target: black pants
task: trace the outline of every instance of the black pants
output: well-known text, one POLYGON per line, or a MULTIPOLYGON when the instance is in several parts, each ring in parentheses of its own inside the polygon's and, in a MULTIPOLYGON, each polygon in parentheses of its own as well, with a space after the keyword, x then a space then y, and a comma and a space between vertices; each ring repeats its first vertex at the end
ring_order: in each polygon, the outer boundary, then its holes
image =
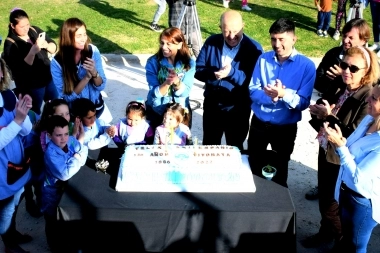
POLYGON ((275 125, 262 122, 254 115, 252 117, 248 143, 248 148, 249 160, 252 172, 254 174, 262 177, 262 167, 267 165, 267 147, 270 143, 272 150, 276 151, 277 155, 275 161, 271 161, 277 169, 277 172, 272 181, 273 181, 283 186, 287 187, 288 165, 289 160, 294 148, 294 143, 297 132, 297 124, 279 125, 275 125))
POLYGON ((246 106, 242 105, 235 105, 232 109, 228 110, 221 110, 217 103, 213 101, 209 101, 206 97, 204 101, 203 126, 203 145, 220 145, 223 134, 225 134, 226 144, 229 145, 238 147, 241 150, 243 150, 243 144, 245 140, 248 133, 249 127, 249 119, 251 111, 250 106, 247 104, 246 106))
POLYGON ((335 239, 339 240, 341 236, 341 225, 339 213, 339 206, 337 202, 334 198, 335 189, 337 178, 339 173, 340 165, 338 165, 331 163, 326 160, 326 153, 324 149, 320 147, 318 157, 318 181, 319 203, 319 210, 321 214, 321 226, 319 232, 324 236, 328 238, 335 239))

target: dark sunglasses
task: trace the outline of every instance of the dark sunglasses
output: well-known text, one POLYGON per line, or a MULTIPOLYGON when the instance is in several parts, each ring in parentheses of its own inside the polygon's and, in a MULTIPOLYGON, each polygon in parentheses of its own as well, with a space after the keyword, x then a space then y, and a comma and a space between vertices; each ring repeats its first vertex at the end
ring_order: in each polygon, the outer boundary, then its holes
POLYGON ((341 66, 342 70, 346 70, 348 67, 351 73, 355 73, 359 71, 361 69, 366 69, 364 68, 360 68, 355 65, 350 65, 347 63, 343 61, 341 62, 340 63, 340 68, 341 66))

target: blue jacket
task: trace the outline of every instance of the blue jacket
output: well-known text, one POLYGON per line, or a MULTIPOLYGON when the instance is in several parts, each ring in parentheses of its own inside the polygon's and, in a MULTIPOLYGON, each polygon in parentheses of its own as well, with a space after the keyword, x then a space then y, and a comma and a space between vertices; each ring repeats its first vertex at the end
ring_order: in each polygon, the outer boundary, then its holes
MULTIPOLYGON (((78 98, 88 98, 96 105, 100 104, 99 98, 101 90, 104 90, 107 81, 102 64, 102 61, 100 53, 97 47, 91 44, 92 49, 93 51, 92 58, 95 62, 96 69, 103 81, 101 85, 97 86, 93 84, 92 79, 85 86, 81 93, 77 94, 74 91, 70 94, 64 94, 64 84, 63 71, 61 66, 55 58, 52 59, 50 68, 53 80, 59 94, 59 97, 67 101, 70 105, 72 101, 78 98)), ((88 71, 80 64, 78 68, 78 72, 77 72, 79 80, 83 79, 88 71)))
POLYGON ((15 105, 17 100, 15 95, 11 90, 7 90, 0 93, 0 117, 0 201, 13 195, 21 189, 29 180, 31 175, 28 167, 22 165, 26 165, 26 158, 24 152, 24 148, 22 140, 23 136, 28 135, 31 130, 32 126, 28 116, 27 116, 22 124, 18 125, 14 120, 16 112, 15 105), (12 166, 7 167, 9 162, 18 167, 22 167, 22 169, 16 168, 12 166))
POLYGON ((240 44, 240 48, 231 64, 232 67, 229 75, 221 80, 217 80, 214 73, 222 68, 222 55, 224 42, 224 38, 222 34, 217 34, 209 37, 205 42, 196 61, 196 69, 195 78, 201 81, 205 82, 205 88, 204 95, 205 99, 213 100, 222 108, 226 108, 230 109, 237 104, 250 104, 249 92, 248 87, 254 68, 256 62, 258 58, 263 52, 262 46, 259 43, 244 35, 240 44))
POLYGON ((56 214, 56 209, 64 191, 64 187, 69 179, 76 174, 86 161, 88 153, 88 149, 83 145, 74 137, 70 135, 67 145, 68 149, 67 153, 50 140, 44 156, 45 166, 45 178, 42 193, 42 204, 41 208, 43 213, 53 216, 56 214), (74 157, 75 152, 80 155, 80 160, 74 157))
POLYGON ((372 217, 378 224, 380 221, 380 153, 380 131, 377 131, 369 135, 365 135, 374 118, 368 114, 361 122, 358 127, 349 137, 345 146, 339 147, 336 150, 340 157, 341 165, 335 189, 335 199, 339 202, 340 188, 342 181, 351 189, 360 194, 366 198, 371 200, 372 208, 372 217))
POLYGON ((157 60, 157 56, 155 55, 149 58, 145 67, 146 71, 146 78, 148 83, 149 89, 146 105, 151 107, 157 114, 162 115, 164 114, 167 108, 167 105, 171 103, 173 98, 175 102, 180 103, 184 107, 190 108, 189 98, 190 92, 194 82, 195 66, 195 61, 191 58, 190 64, 191 68, 187 71, 183 70, 182 62, 177 62, 174 66, 170 64, 166 58, 164 58, 160 61, 157 60), (181 75, 181 82, 185 85, 181 85, 181 88, 176 91, 172 95, 170 91, 168 94, 162 95, 159 91, 159 87, 166 79, 168 73, 168 69, 174 69, 179 76, 181 75))

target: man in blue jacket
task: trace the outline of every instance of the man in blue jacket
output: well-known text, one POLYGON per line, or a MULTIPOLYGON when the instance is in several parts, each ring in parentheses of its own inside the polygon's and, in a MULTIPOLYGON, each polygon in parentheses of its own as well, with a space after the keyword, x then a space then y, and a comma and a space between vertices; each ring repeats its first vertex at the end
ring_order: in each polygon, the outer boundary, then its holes
POLYGON ((196 72, 195 77, 199 80, 205 82, 203 124, 203 145, 220 145, 224 133, 227 145, 237 146, 241 151, 249 129, 249 119, 251 111, 249 93, 248 87, 254 67, 258 58, 263 52, 262 46, 257 42, 246 36, 243 32, 243 21, 240 12, 230 10, 223 13, 220 20, 220 26, 222 33, 210 36, 205 42, 196 61, 196 72))

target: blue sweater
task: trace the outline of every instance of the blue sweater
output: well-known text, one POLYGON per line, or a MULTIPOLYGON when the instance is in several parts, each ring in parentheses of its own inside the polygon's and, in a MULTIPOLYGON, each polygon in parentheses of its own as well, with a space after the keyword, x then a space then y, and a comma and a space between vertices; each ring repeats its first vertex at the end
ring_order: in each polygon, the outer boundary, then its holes
POLYGON ((181 62, 177 62, 174 66, 168 62, 168 61, 165 57, 160 61, 157 60, 157 56, 155 55, 149 58, 145 67, 146 71, 146 78, 148 83, 149 89, 147 100, 146 104, 151 107, 157 114, 162 115, 166 112, 167 106, 171 102, 174 97, 174 102, 180 103, 183 107, 190 108, 189 97, 190 92, 194 82, 195 66, 195 62, 192 58, 190 61, 190 69, 186 71, 183 69, 183 65, 181 62), (178 76, 183 76, 179 78, 183 84, 179 89, 172 94, 169 92, 163 96, 159 90, 159 86, 165 81, 168 74, 168 69, 174 69, 178 76))

